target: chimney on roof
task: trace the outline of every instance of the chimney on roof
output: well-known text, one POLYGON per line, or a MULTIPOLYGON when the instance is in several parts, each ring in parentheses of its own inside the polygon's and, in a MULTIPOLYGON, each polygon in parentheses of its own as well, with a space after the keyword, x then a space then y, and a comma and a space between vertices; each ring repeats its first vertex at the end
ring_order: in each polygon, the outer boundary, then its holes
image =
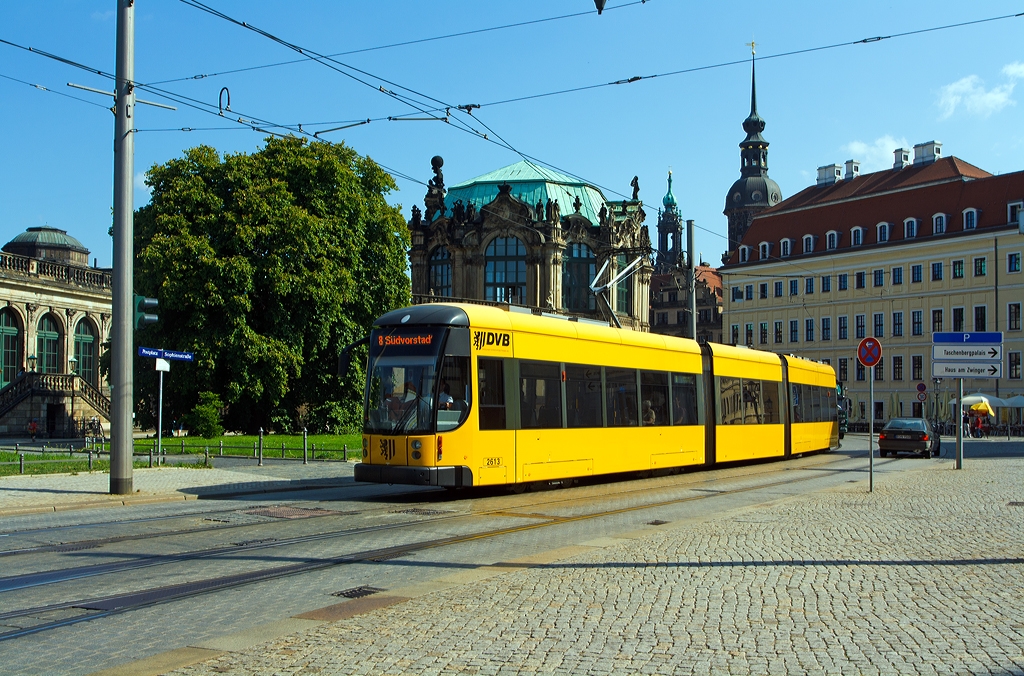
POLYGON ((817 180, 816 184, 818 187, 835 184, 842 177, 842 166, 837 164, 819 167, 817 171, 817 180))
POLYGON ((851 159, 845 162, 845 173, 844 180, 850 180, 859 176, 860 172, 860 162, 851 159))
POLYGON ((925 165, 930 164, 941 158, 941 142, 931 141, 926 143, 916 144, 914 147, 914 165, 925 165))
POLYGON ((894 160, 893 169, 900 170, 910 165, 910 150, 905 148, 898 148, 894 150, 894 160))

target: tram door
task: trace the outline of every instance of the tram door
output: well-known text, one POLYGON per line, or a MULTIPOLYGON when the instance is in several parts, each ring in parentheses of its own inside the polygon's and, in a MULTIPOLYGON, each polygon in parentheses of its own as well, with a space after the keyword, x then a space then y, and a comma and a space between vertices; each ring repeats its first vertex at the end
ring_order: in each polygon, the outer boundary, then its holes
POLYGON ((477 466, 471 468, 474 474, 474 485, 490 485, 516 482, 516 460, 514 407, 507 405, 513 400, 515 381, 512 359, 479 357, 478 362, 478 404, 480 437, 474 455, 478 460, 477 466))

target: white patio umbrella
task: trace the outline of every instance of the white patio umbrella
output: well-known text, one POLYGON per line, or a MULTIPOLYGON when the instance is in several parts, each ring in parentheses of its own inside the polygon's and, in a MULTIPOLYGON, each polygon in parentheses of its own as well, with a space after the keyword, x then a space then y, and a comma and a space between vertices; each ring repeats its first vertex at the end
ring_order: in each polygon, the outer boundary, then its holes
POLYGON ((1006 407, 1011 408, 1024 408, 1024 395, 1017 395, 1003 400, 1006 407))
MULTIPOLYGON (((996 396, 979 393, 968 395, 963 397, 963 406, 971 406, 975 404, 984 402, 993 408, 1007 407, 1006 401, 996 396)), ((954 397, 950 402, 950 406, 954 406, 958 403, 954 397)))

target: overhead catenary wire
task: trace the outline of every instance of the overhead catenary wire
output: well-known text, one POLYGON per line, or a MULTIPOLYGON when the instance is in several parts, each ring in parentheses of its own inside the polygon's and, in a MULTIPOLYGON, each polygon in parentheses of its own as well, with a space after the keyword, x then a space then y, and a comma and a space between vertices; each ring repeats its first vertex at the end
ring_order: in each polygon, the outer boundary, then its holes
MULTIPOLYGON (((474 29, 442 35, 403 41, 394 43, 339 52, 327 55, 330 58, 413 45, 483 33, 533 25, 584 16, 593 15, 593 10, 583 11, 579 12, 478 29, 474 29)), ((219 76, 308 62, 312 58, 304 58, 240 68, 205 74, 198 74, 190 76, 153 82, 148 84, 165 84, 210 78, 219 76)), ((637 5, 642 5, 654 0, 635 0, 624 4, 604 8, 605 12, 637 5)))
POLYGON ((2 74, 0 74, 0 78, 23 84, 44 92, 54 94, 71 99, 107 110, 111 110, 110 106, 105 106, 99 103, 51 89, 45 86, 2 74))

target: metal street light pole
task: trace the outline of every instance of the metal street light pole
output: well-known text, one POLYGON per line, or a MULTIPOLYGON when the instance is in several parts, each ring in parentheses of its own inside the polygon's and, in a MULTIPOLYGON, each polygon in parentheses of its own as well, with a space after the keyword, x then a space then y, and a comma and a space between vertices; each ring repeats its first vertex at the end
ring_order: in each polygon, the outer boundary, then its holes
POLYGON ((113 296, 111 381, 112 389, 111 416, 110 494, 131 494, 133 490, 132 462, 133 354, 133 202, 134 144, 133 140, 134 104, 134 0, 117 0, 116 87, 114 150, 113 296))
POLYGON ((76 436, 75 424, 74 407, 75 397, 76 377, 78 360, 73 355, 69 360, 69 367, 71 398, 70 413, 71 425, 71 434, 72 438, 76 436))

